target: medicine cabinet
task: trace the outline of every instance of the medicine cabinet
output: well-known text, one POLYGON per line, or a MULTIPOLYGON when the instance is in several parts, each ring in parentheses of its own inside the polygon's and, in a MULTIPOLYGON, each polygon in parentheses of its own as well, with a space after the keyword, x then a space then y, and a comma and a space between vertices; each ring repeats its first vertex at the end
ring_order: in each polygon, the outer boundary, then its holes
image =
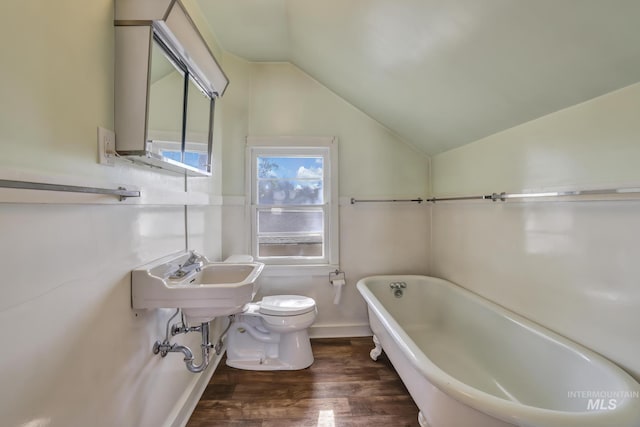
POLYGON ((120 156, 153 166, 194 176, 212 174, 212 162, 213 121, 216 99, 223 94, 228 84, 228 80, 180 1, 174 0, 116 0, 115 39, 116 59, 115 82, 115 114, 116 150, 120 156))

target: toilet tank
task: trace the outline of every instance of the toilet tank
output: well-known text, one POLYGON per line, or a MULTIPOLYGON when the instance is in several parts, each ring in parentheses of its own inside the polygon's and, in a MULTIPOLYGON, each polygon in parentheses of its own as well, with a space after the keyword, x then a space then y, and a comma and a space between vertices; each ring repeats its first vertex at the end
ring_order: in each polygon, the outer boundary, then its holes
POLYGON ((254 260, 253 256, 244 254, 234 254, 225 259, 224 262, 235 263, 242 263, 253 262, 254 260))

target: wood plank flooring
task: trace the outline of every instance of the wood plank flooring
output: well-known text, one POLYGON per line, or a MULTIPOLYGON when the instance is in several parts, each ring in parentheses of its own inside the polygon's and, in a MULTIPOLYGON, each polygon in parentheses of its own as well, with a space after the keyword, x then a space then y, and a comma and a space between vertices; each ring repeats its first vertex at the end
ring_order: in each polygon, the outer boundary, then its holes
POLYGON ((224 426, 265 427, 420 427, 417 421, 418 409, 390 363, 384 354, 375 362, 370 359, 369 352, 373 345, 370 337, 362 338, 316 339, 312 340, 315 363, 309 368, 297 371, 245 371, 227 367, 224 360, 219 365, 186 427, 220 427, 224 426))

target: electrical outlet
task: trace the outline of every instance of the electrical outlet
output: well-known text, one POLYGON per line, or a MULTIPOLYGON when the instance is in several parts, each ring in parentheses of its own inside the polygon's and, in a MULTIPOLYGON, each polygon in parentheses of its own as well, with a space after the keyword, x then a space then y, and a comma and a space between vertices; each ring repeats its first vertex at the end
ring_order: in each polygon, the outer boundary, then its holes
POLYGON ((98 127, 98 163, 104 165, 110 166, 114 166, 116 153, 115 150, 115 133, 111 130, 100 127, 98 127))

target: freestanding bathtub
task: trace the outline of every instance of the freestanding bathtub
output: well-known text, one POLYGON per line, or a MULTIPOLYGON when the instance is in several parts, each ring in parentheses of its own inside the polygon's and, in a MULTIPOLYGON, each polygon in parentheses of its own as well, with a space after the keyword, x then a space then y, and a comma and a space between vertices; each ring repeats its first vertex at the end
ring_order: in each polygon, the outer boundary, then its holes
POLYGON ((418 420, 422 427, 504 427, 508 426, 545 427, 640 427, 640 384, 617 366, 595 353, 532 322, 445 280, 423 276, 369 276, 357 282, 357 287, 367 303, 370 323, 376 346, 370 353, 374 361, 383 349, 399 374, 420 410, 418 420))

